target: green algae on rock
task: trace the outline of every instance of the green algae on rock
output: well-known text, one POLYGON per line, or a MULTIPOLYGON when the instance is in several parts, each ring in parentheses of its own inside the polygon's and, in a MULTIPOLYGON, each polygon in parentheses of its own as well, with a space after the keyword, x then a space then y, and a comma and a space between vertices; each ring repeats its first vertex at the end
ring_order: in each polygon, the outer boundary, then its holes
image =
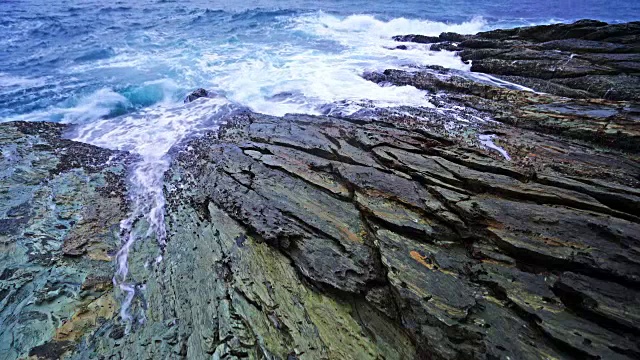
POLYGON ((48 358, 58 358, 73 348, 81 337, 94 331, 103 321, 112 318, 117 305, 112 292, 110 279, 113 272, 111 257, 118 248, 119 223, 127 211, 124 183, 125 169, 129 155, 62 139, 63 125, 44 123, 0 123, 0 146, 3 156, 0 160, 0 242, 0 324, 0 351, 5 359, 23 358, 29 355, 48 358))

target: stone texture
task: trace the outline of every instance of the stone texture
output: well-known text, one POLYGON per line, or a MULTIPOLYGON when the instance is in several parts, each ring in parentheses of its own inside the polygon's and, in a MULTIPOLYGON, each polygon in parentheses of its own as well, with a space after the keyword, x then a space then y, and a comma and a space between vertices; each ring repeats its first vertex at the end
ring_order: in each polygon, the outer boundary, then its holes
POLYGON ((383 72, 369 73, 364 74, 364 78, 380 84, 408 85, 429 91, 435 101, 440 101, 444 98, 449 106, 453 103, 463 107, 491 114, 492 119, 522 128, 568 137, 611 147, 615 147, 637 152, 640 147, 640 120, 637 101, 615 101, 600 99, 574 99, 553 95, 511 89, 480 83, 471 79, 470 75, 439 68, 432 68, 415 72, 390 69, 383 72))
MULTIPOLYGON (((593 173, 583 173, 579 180, 563 167, 551 167, 562 156, 572 155, 574 171, 582 161, 606 157, 614 168, 616 155, 568 143, 560 137, 536 137, 533 133, 503 128, 503 145, 555 148, 554 152, 537 154, 532 165, 529 152, 515 153, 509 163, 492 154, 429 134, 428 130, 413 132, 408 144, 406 136, 417 123, 301 116, 292 115, 278 118, 248 113, 234 117, 218 136, 203 137, 175 150, 168 194, 176 217, 192 212, 198 228, 181 230, 185 220, 173 221, 172 241, 187 250, 194 238, 216 239, 227 233, 223 224, 231 221, 238 230, 225 242, 231 257, 207 268, 248 261, 256 255, 237 255, 255 246, 264 247, 304 283, 335 299, 368 306, 357 315, 383 318, 388 327, 360 327, 374 339, 386 339, 368 351, 359 344, 357 353, 298 353, 301 358, 378 357, 386 346, 408 346, 384 356, 447 359, 474 358, 634 358, 640 354, 637 344, 637 308, 631 294, 637 291, 639 258, 636 248, 640 226, 632 208, 639 203, 610 207, 616 201, 599 201, 622 191, 632 195, 640 169, 635 160, 604 183, 593 173), (401 342, 392 342, 390 332, 403 335, 401 342)), ((259 343, 261 351, 282 359, 289 352, 264 339, 258 320, 247 320, 248 311, 237 313, 253 331, 248 344, 259 343)), ((246 349, 245 343, 226 340, 218 333, 215 349, 222 347, 230 354, 259 355, 246 349)), ((235 279, 222 287, 229 289, 244 272, 233 270, 213 277, 235 279)), ((269 318, 277 335, 279 325, 293 315, 282 312, 269 318)), ((344 332, 345 321, 332 319, 333 332, 344 332)), ((261 283, 264 272, 249 277, 253 283, 261 283)), ((320 336, 327 348, 333 347, 331 338, 320 336)), ((261 257, 262 269, 269 269, 269 261, 261 257)), ((322 327, 311 315, 309 326, 322 327)), ((238 328, 228 339, 243 335, 238 328)), ((188 354, 199 354, 201 350, 189 348, 188 354)), ((233 290, 231 300, 241 297, 233 290)), ((277 275, 285 280, 295 275, 277 275)), ((185 334, 197 328, 190 324, 185 334)))
POLYGON ((103 322, 113 317, 118 306, 111 290, 111 277, 113 273, 111 258, 118 246, 119 221, 127 215, 124 182, 125 169, 130 160, 129 155, 61 139, 65 126, 47 123, 18 123, 0 124, 0 203, 0 325, 0 359, 25 358, 30 355, 40 358, 57 359, 72 349, 84 335, 92 333, 103 322))
MULTIPOLYGON (((110 206, 122 198, 120 177, 125 158, 109 166, 60 164, 58 159, 77 147, 95 152, 89 159, 115 153, 59 139, 61 126, 45 124, 4 124, 5 158, 14 169, 4 180, 17 176, 43 191, 43 181, 23 176, 21 163, 33 173, 73 187, 64 192, 53 186, 60 205, 43 230, 61 229, 54 246, 39 257, 24 257, 25 266, 8 265, 1 275, 2 285, 30 287, 23 295, 4 295, 5 311, 16 311, 18 296, 33 296, 33 303, 19 310, 22 316, 7 318, 14 341, 7 358, 30 355, 35 358, 150 358, 397 359, 574 358, 633 358, 638 356, 638 291, 640 264, 636 243, 640 232, 637 158, 569 142, 564 138, 501 125, 500 144, 510 151, 511 161, 472 142, 422 127, 419 118, 340 118, 291 115, 282 118, 246 113, 232 116, 221 130, 187 142, 171 150, 175 159, 166 177, 168 238, 161 261, 153 261, 155 245, 147 241, 137 245, 131 263, 147 263, 131 267, 132 278, 140 279, 132 307, 145 313, 144 323, 128 326, 117 314, 118 300, 110 285, 112 266, 94 252, 112 254, 117 236, 102 232, 104 225, 126 215, 110 206), (75 173, 96 176, 95 189, 72 181, 75 173), (93 190, 103 210, 87 209, 93 190), (48 144, 35 153, 30 149, 35 140, 48 144), (64 229, 59 220, 77 219, 64 229), (40 166, 32 161, 49 156, 40 166), (94 241, 77 241, 91 235, 94 241)), ((39 212, 36 198, 5 200, 6 239, 21 239, 34 225, 33 214, 39 212)), ((492 123, 474 129, 480 133, 496 128, 492 123)))
POLYGON ((475 35, 463 35, 444 33, 437 37, 428 37, 417 35, 405 35, 393 37, 398 41, 407 42, 430 43, 432 50, 443 50, 458 51, 463 61, 471 61, 471 70, 495 75, 530 87, 538 91, 574 98, 602 98, 610 100, 637 100, 640 96, 640 82, 638 78, 640 66, 640 22, 633 22, 622 24, 611 24, 590 20, 581 20, 571 24, 558 24, 482 32, 475 35))

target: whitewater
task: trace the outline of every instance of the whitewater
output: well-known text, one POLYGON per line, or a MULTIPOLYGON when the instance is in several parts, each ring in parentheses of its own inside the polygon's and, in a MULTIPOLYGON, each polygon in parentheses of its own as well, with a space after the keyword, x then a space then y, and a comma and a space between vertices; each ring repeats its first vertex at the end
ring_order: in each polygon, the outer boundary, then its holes
MULTIPOLYGON (((320 10, 314 4, 293 3, 288 7, 263 7, 240 2, 245 8, 229 8, 228 4, 212 9, 211 2, 186 4, 167 1, 143 1, 134 6, 117 2, 106 6, 94 1, 62 1, 53 8, 39 9, 47 3, 27 1, 24 10, 14 3, 0 4, 0 114, 0 121, 49 121, 76 124, 70 138, 77 141, 136 154, 139 159, 129 170, 130 215, 121 221, 121 247, 115 257, 116 269, 113 280, 121 295, 121 317, 128 321, 144 321, 140 316, 128 311, 136 291, 145 291, 129 274, 129 256, 139 241, 155 241, 158 245, 157 261, 162 261, 165 240, 163 177, 170 164, 169 150, 181 140, 219 127, 227 115, 241 109, 278 116, 290 113, 350 115, 364 108, 413 107, 434 107, 427 93, 410 86, 380 86, 361 77, 364 72, 390 68, 412 70, 432 64, 457 70, 480 81, 506 86, 514 86, 486 75, 469 73, 470 64, 464 63, 452 52, 430 50, 427 44, 407 44, 407 50, 398 50, 391 36, 405 34, 437 35, 443 32, 470 34, 499 27, 566 21, 546 12, 541 18, 487 17, 493 3, 486 1, 483 16, 469 16, 467 10, 453 7, 457 2, 438 2, 436 7, 410 1, 402 5, 391 2, 358 2, 328 1, 320 10), (191 91, 203 87, 217 95, 185 104, 182 99, 191 91)), ((623 21, 625 7, 618 11, 609 13, 623 21)), ((524 2, 533 7, 539 2, 524 2)), ((574 14, 578 19, 589 14, 574 14)), ((492 144, 491 138, 481 140, 492 144)))

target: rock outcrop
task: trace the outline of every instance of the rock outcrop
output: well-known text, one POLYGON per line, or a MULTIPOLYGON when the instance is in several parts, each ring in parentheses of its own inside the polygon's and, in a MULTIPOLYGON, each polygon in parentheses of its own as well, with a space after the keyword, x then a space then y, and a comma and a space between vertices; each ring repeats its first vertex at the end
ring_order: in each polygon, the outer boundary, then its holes
POLYGON ((203 98, 207 98, 214 97, 217 95, 204 89, 200 88, 191 93, 185 98, 184 103, 189 103, 195 101, 196 99, 203 98))
MULTIPOLYGON (((191 213, 197 227, 184 229, 184 220, 172 222, 170 243, 221 238, 228 232, 220 224, 231 222, 236 230, 227 241, 228 249, 215 266, 217 283, 224 283, 227 299, 236 308, 274 311, 259 321, 237 313, 252 334, 243 344, 246 329, 218 338, 215 348, 259 357, 261 353, 283 356, 289 348, 313 358, 339 358, 345 354, 329 351, 336 346, 321 335, 318 349, 296 343, 300 331, 292 316, 273 298, 283 284, 254 277, 243 279, 235 268, 248 261, 255 248, 277 249, 280 265, 296 272, 300 282, 355 305, 350 314, 370 339, 384 339, 385 345, 404 346, 384 355, 384 344, 377 343, 374 351, 354 350, 361 358, 404 358, 413 353, 419 358, 542 358, 547 357, 632 358, 638 356, 637 290, 640 277, 640 258, 636 247, 640 239, 638 178, 640 171, 637 163, 614 153, 602 153, 549 136, 537 137, 525 131, 500 136, 509 149, 523 145, 520 139, 526 138, 526 151, 511 153, 511 164, 432 133, 407 119, 405 123, 298 116, 278 118, 249 114, 235 118, 216 138, 204 137, 177 151, 169 193, 173 214, 191 213), (270 332, 253 326, 270 322, 284 345, 279 351, 266 340, 270 332), (391 334, 400 334, 401 342, 390 343, 391 334), (611 173, 606 181, 599 172, 611 173), (414 347, 404 345, 408 336, 414 347), (200 226, 211 227, 203 235, 200 226), (557 165, 570 162, 569 169, 557 165), (380 320, 390 325, 379 328, 380 320)), ((347 341, 359 338, 342 330, 339 322, 331 326, 347 341)), ((311 316, 304 324, 323 334, 324 329, 311 316)), ((261 259, 266 275, 272 261, 261 259)))
POLYGON ((163 261, 148 263, 147 272, 143 290, 139 291, 133 306, 145 309, 146 321, 124 336, 123 324, 115 316, 74 349, 71 357, 201 358, 362 359, 575 358, 634 358, 638 356, 638 284, 640 280, 640 259, 637 249, 640 231, 637 157, 627 158, 613 151, 601 151, 551 136, 501 125, 498 144, 508 150, 512 161, 506 161, 500 153, 430 131, 417 119, 379 118, 375 120, 290 115, 280 118, 248 113, 234 116, 222 130, 185 143, 173 150, 175 160, 166 178, 168 238, 163 261))
POLYGON ((625 149, 636 153, 640 147, 640 106, 638 102, 630 101, 615 101, 600 99, 574 99, 548 94, 504 88, 477 82, 469 78, 467 74, 436 67, 411 72, 391 69, 379 73, 366 73, 364 77, 379 84, 408 85, 431 92, 433 103, 450 108, 453 104, 468 109, 474 109, 488 118, 521 128, 534 130, 538 132, 559 135, 610 147, 625 149))
POLYGON ((62 139, 61 135, 66 127, 58 124, 17 122, 0 124, 0 265, 0 359, 25 358, 30 355, 40 358, 58 358, 75 347, 83 336, 90 334, 115 315, 119 306, 111 289, 111 280, 113 273, 112 258, 119 245, 118 234, 120 221, 126 216, 127 210, 124 176, 130 155, 62 139))
POLYGON ((475 35, 462 35, 445 32, 438 37, 431 37, 416 35, 405 35, 394 37, 398 41, 409 41, 433 44, 430 49, 457 51, 463 60, 471 62, 471 70, 496 75, 504 79, 521 84, 542 92, 573 98, 601 98, 609 100, 636 100, 640 98, 640 83, 637 78, 640 73, 640 22, 613 24, 590 20, 583 20, 570 24, 548 25, 482 32, 475 35))

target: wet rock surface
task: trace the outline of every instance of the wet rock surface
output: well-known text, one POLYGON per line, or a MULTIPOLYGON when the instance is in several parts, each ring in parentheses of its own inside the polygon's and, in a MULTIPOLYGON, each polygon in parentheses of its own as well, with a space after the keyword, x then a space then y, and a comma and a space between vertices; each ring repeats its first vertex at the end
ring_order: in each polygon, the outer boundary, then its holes
MULTIPOLYGON (((498 87, 493 80, 435 67, 407 72, 392 69, 363 76, 379 84, 411 85, 426 91, 433 108, 367 109, 345 117, 293 115, 274 117, 247 112, 233 113, 221 129, 180 143, 170 151, 174 161, 165 176, 167 241, 160 253, 153 241, 136 242, 129 258, 130 276, 137 281, 131 309, 144 314, 140 322, 128 323, 118 316, 117 293, 111 288, 112 258, 118 242, 118 222, 126 217, 124 170, 130 159, 124 154, 63 140, 63 125, 26 123, 1 124, 0 211, 0 307, 2 359, 31 358, 112 359, 147 358, 232 359, 631 359, 640 357, 640 161, 638 149, 638 104, 632 100, 602 99, 567 86, 561 89, 583 95, 538 94, 512 85, 498 87)), ((633 30, 591 22, 528 30, 507 30, 483 35, 482 41, 547 43, 564 39, 569 34, 585 41, 609 41, 608 54, 624 54, 634 43, 633 30)), ((401 40, 463 43, 480 38, 447 33, 436 38, 412 37, 401 40)), ((576 42, 582 48, 593 49, 592 43, 576 42)))
POLYGON ((442 103, 449 107, 453 104, 468 110, 476 110, 481 118, 487 118, 518 127, 580 140, 596 144, 637 152, 640 147, 640 110, 638 101, 613 101, 596 98, 582 99, 575 99, 549 94, 495 86, 487 83, 482 83, 470 78, 468 74, 435 67, 410 72, 402 70, 389 69, 383 72, 369 73, 364 74, 364 78, 382 85, 387 84, 402 86, 410 85, 431 92, 432 101, 436 104, 442 103))
POLYGON ((205 97, 209 97, 209 93, 206 89, 200 88, 194 91, 185 98, 184 102, 187 103, 191 102, 199 98, 205 97))
MULTIPOLYGON (((412 117, 340 118, 293 115, 280 118, 248 113, 232 117, 221 131, 183 144, 172 151, 176 158, 167 177, 168 242, 164 259, 154 264, 135 305, 147 308, 145 323, 126 336, 116 320, 103 326, 76 355, 167 358, 429 358, 444 359, 481 358, 633 358, 638 356, 637 300, 640 264, 636 247, 640 226, 637 219, 639 166, 635 156, 578 144, 558 137, 500 125, 499 145, 509 150, 512 161, 463 137, 448 137, 412 117)), ((486 132, 496 125, 484 124, 473 131, 486 132)))
POLYGON ((111 290, 112 257, 118 247, 119 222, 127 212, 124 177, 129 155, 62 139, 66 126, 49 123, 19 123, 0 123, 0 267, 0 358, 7 359, 33 357, 56 359, 72 349, 84 335, 89 334, 117 312, 118 305, 111 290))

